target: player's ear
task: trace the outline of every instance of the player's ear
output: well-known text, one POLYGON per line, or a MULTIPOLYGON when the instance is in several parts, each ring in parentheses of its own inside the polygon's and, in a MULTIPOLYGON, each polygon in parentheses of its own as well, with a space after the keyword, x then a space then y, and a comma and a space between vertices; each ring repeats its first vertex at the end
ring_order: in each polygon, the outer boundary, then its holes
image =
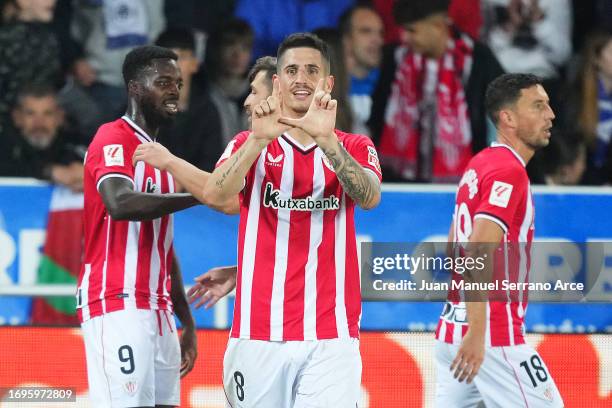
POLYGON ((130 80, 128 83, 128 93, 131 95, 136 95, 140 96, 141 92, 141 85, 138 81, 134 80, 130 80))
POLYGON ((325 91, 329 93, 331 93, 334 85, 335 79, 333 75, 328 75, 325 80, 325 91))
POLYGON ((514 127, 516 126, 516 122, 515 117, 511 109, 501 109, 499 113, 499 122, 507 127, 514 127))

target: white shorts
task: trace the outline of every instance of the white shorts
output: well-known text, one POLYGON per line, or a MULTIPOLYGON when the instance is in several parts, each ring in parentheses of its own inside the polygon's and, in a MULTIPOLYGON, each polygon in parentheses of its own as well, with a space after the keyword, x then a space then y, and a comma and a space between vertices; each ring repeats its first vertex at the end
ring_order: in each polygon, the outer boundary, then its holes
POLYGON ((86 353, 90 402, 93 407, 131 407, 165 405, 178 406, 180 402, 180 348, 175 323, 172 314, 166 311, 128 309, 110 313, 90 319, 82 324, 82 329, 86 353))
POLYGON ((506 347, 487 347, 485 353, 485 359, 472 383, 460 382, 453 377, 450 366, 458 350, 459 345, 448 344, 437 340, 435 348, 437 372, 436 395, 436 407, 446 408, 475 407, 482 401, 487 408, 500 407, 508 408, 519 407, 540 408, 563 407, 563 401, 555 383, 541 357, 532 347, 526 344, 506 347))
POLYGON ((341 339, 277 342, 230 338, 224 357, 224 389, 230 408, 264 407, 285 408, 355 408, 360 394, 360 387, 362 366, 358 339, 341 339))

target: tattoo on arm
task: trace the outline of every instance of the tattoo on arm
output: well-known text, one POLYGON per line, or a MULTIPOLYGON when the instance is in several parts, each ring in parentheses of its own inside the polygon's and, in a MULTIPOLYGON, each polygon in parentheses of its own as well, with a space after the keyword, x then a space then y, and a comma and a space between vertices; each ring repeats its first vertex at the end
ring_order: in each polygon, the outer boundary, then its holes
POLYGON ((230 158, 231 162, 227 169, 221 174, 221 178, 216 181, 216 186, 220 189, 222 189, 225 182, 227 178, 232 172, 236 172, 237 170, 238 163, 240 159, 244 154, 245 150, 244 149, 240 149, 230 158))
POLYGON ((346 192, 357 204, 362 205, 370 202, 376 195, 379 187, 365 171, 362 167, 346 150, 342 145, 339 145, 337 151, 331 150, 323 152, 331 162, 337 176, 346 192))

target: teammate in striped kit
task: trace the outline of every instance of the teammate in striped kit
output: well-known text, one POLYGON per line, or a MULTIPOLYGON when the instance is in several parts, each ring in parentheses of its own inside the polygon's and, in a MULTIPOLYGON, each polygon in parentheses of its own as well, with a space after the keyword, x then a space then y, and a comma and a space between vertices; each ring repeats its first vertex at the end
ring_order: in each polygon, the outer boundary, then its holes
MULTIPOLYGON (((508 74, 498 78, 489 85, 486 96, 488 113, 497 127, 498 142, 476 155, 467 166, 457 191, 454 217, 449 236, 449 249, 459 246, 463 248, 465 257, 506 260, 490 266, 494 278, 500 273, 514 282, 527 282, 529 278, 530 249, 533 236, 534 214, 533 202, 525 166, 537 149, 548 145, 554 114, 549 105, 549 99, 538 77, 524 74, 508 74)), ((555 383, 541 358, 533 348, 525 343, 523 335, 523 323, 527 305, 527 293, 503 301, 497 297, 489 301, 458 301, 465 298, 456 290, 451 290, 436 332, 437 387, 436 392, 436 406, 445 408, 476 406, 480 400, 488 407, 562 407, 563 402, 555 383)), ((474 274, 467 278, 477 282, 482 279, 474 274)), ((454 272, 453 280, 465 279, 454 272)))
POLYGON ((329 70, 329 58, 326 45, 314 35, 301 33, 290 36, 279 46, 277 71, 271 96, 254 108, 251 131, 238 134, 228 146, 205 188, 205 195, 214 206, 239 193, 241 200, 239 235, 237 288, 233 326, 224 361, 224 385, 230 407, 355 407, 360 393, 361 363, 358 340, 361 305, 354 218, 354 205, 367 209, 377 206, 380 199, 380 169, 376 152, 369 138, 334 130, 336 106, 329 93, 333 85, 329 70))
POLYGON ((134 49, 125 57, 123 73, 128 93, 128 110, 122 118, 101 126, 90 145, 85 159, 84 194, 85 259, 78 281, 77 298, 78 315, 81 321, 86 352, 90 398, 94 407, 177 406, 180 402, 180 377, 192 370, 197 354, 195 328, 184 291, 180 271, 174 257, 172 242, 173 232, 172 213, 199 203, 189 194, 174 193, 174 182, 171 175, 140 162, 132 165, 132 156, 138 145, 153 141, 160 126, 172 120, 176 113, 181 79, 176 54, 166 48, 147 46, 134 49), (173 311, 183 324, 183 332, 179 343, 173 315, 173 311))

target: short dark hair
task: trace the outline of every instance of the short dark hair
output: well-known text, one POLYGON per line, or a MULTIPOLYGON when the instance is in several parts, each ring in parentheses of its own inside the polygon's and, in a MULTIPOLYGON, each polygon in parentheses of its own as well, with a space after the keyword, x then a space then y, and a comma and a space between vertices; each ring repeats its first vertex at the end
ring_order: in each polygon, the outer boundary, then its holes
POLYGON ((257 59, 255 63, 248 73, 248 79, 249 83, 253 82, 258 73, 264 71, 266 79, 267 79, 271 85, 273 76, 276 72, 277 58, 270 56, 265 56, 257 59))
POLYGON ((320 52, 326 64, 327 71, 330 72, 330 55, 328 45, 315 34, 304 32, 299 33, 295 33, 288 36, 282 41, 277 50, 277 63, 280 62, 283 55, 286 51, 290 49, 303 47, 316 49, 320 52))
POLYGON ((127 86, 131 80, 137 79, 139 75, 141 75, 144 70, 151 67, 154 60, 159 59, 165 59, 178 60, 178 55, 171 50, 163 47, 152 45, 148 45, 135 48, 129 52, 125 58, 122 69, 123 77, 125 85, 127 86))
POLYGON ((23 104, 24 99, 29 97, 40 98, 48 97, 50 96, 57 99, 57 91, 55 87, 50 84, 46 83, 31 83, 26 85, 25 85, 18 91, 16 99, 15 108, 21 108, 23 104))
POLYGON ((436 14, 447 13, 450 5, 450 0, 396 0, 393 6, 393 16, 395 17, 396 23, 400 25, 413 23, 419 21, 436 14))
POLYGON ((492 121, 497 126, 499 119, 499 114, 500 110, 509 105, 515 104, 520 97, 522 89, 527 89, 537 85, 542 85, 542 79, 535 75, 531 74, 512 73, 502 75, 493 80, 487 87, 485 98, 485 105, 487 113, 492 121))
POLYGON ((205 65, 205 71, 213 78, 218 77, 222 71, 221 63, 222 59, 221 57, 223 49, 237 43, 243 43, 252 48, 254 42, 255 36, 254 32, 250 24, 244 20, 236 18, 232 18, 222 24, 211 33, 206 42, 206 53, 204 61, 205 65))
POLYGON ((170 28, 160 34, 155 43, 155 45, 171 49, 178 49, 195 51, 195 40, 193 32, 191 30, 183 28, 170 28))
POLYGON ((378 15, 380 13, 368 2, 360 1, 355 4, 347 9, 339 18, 338 29, 342 36, 349 34, 352 28, 352 18, 355 13, 360 10, 368 10, 378 15))

